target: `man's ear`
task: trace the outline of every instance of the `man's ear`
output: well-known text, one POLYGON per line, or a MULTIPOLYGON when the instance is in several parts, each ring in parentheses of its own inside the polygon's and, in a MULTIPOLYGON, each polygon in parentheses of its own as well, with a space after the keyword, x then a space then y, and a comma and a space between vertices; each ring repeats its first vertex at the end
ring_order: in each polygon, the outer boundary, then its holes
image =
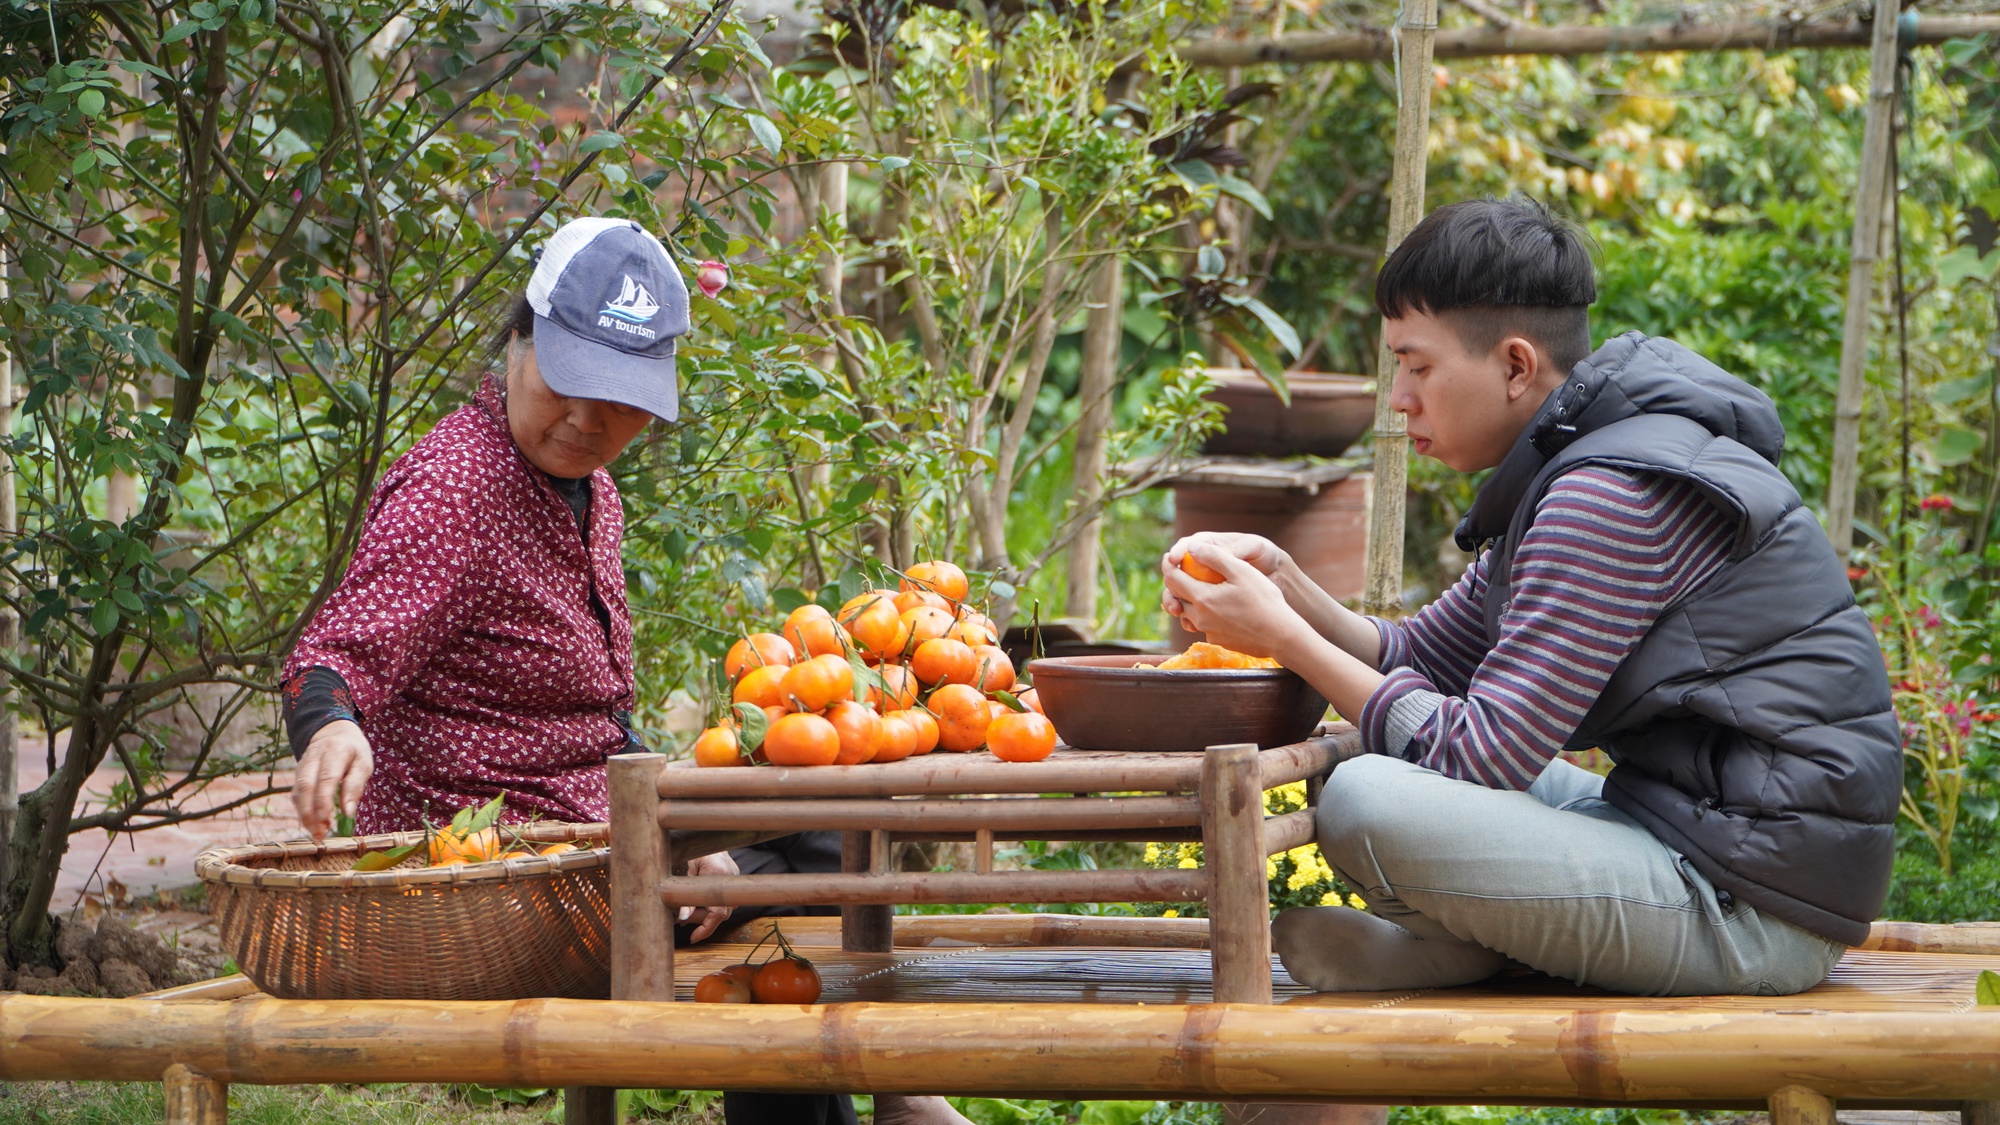
POLYGON ((1507 395, 1510 402, 1521 398, 1533 389, 1545 366, 1536 345, 1525 337, 1516 335, 1503 338, 1496 347, 1506 375, 1507 395))

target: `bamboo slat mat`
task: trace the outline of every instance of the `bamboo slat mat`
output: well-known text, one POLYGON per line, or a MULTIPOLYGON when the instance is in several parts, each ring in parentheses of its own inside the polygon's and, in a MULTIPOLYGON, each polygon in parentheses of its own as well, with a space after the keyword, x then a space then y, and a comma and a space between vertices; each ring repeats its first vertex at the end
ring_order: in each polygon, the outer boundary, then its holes
MULTIPOLYGON (((821 1002, 866 1001, 952 1002, 980 1001, 1181 1004, 1210 1001, 1210 956, 1199 949, 1069 948, 973 946, 897 950, 890 953, 851 953, 796 942, 820 970, 825 989, 821 1002)), ((1654 1012, 1694 1009, 1721 1012, 1816 1012, 1957 1011, 1973 1008, 1975 981, 1980 969, 2000 970, 2000 957, 1918 953, 1850 951, 1824 984, 1799 995, 1638 999, 1575 986, 1534 973, 1472 987, 1391 993, 1314 994, 1291 981, 1273 957, 1274 997, 1278 1002, 1320 1007, 1417 1010, 1604 1011, 1636 1008, 1654 1012)), ((742 959, 748 945, 714 945, 676 952, 677 995, 688 1000, 698 977, 742 959)))

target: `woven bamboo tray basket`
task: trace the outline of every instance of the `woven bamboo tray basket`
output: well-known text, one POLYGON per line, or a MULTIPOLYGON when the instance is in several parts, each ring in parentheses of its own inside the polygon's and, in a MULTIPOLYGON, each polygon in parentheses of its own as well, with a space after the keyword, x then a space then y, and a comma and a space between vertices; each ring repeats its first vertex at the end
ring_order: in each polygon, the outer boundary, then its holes
POLYGON ((539 824, 514 828, 524 840, 540 843, 574 841, 589 850, 435 868, 421 867, 422 851, 394 869, 359 873, 349 870, 359 854, 422 841, 421 832, 205 849, 195 863, 226 951, 261 991, 278 998, 487 1000, 544 997, 601 998, 609 996, 610 918, 605 824, 539 824))

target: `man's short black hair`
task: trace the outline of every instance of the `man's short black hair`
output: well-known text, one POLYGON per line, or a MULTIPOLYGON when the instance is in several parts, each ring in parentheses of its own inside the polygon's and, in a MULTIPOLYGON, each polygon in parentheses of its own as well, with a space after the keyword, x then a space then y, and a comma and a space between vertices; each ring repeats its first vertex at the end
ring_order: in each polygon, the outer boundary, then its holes
POLYGON ((1469 200, 1441 207, 1422 220, 1388 258, 1376 281, 1375 304, 1383 317, 1395 319, 1416 311, 1451 323, 1469 352, 1485 352, 1509 335, 1524 335, 1538 344, 1564 374, 1590 353, 1588 306, 1597 299, 1594 271, 1581 230, 1534 200, 1518 195, 1508 199, 1469 200))

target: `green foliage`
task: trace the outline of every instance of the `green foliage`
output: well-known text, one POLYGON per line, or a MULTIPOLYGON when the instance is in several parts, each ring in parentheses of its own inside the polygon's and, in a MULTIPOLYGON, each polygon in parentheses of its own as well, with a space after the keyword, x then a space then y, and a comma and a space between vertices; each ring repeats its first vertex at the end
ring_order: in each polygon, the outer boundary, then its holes
POLYGON ((2000 919, 2000 833, 1993 822, 1969 819, 1961 825, 1953 849, 1957 861, 1948 874, 1937 863, 1934 849, 1919 831, 1907 825, 1901 830, 1888 898, 1882 912, 1883 918, 1937 924, 2000 919))

